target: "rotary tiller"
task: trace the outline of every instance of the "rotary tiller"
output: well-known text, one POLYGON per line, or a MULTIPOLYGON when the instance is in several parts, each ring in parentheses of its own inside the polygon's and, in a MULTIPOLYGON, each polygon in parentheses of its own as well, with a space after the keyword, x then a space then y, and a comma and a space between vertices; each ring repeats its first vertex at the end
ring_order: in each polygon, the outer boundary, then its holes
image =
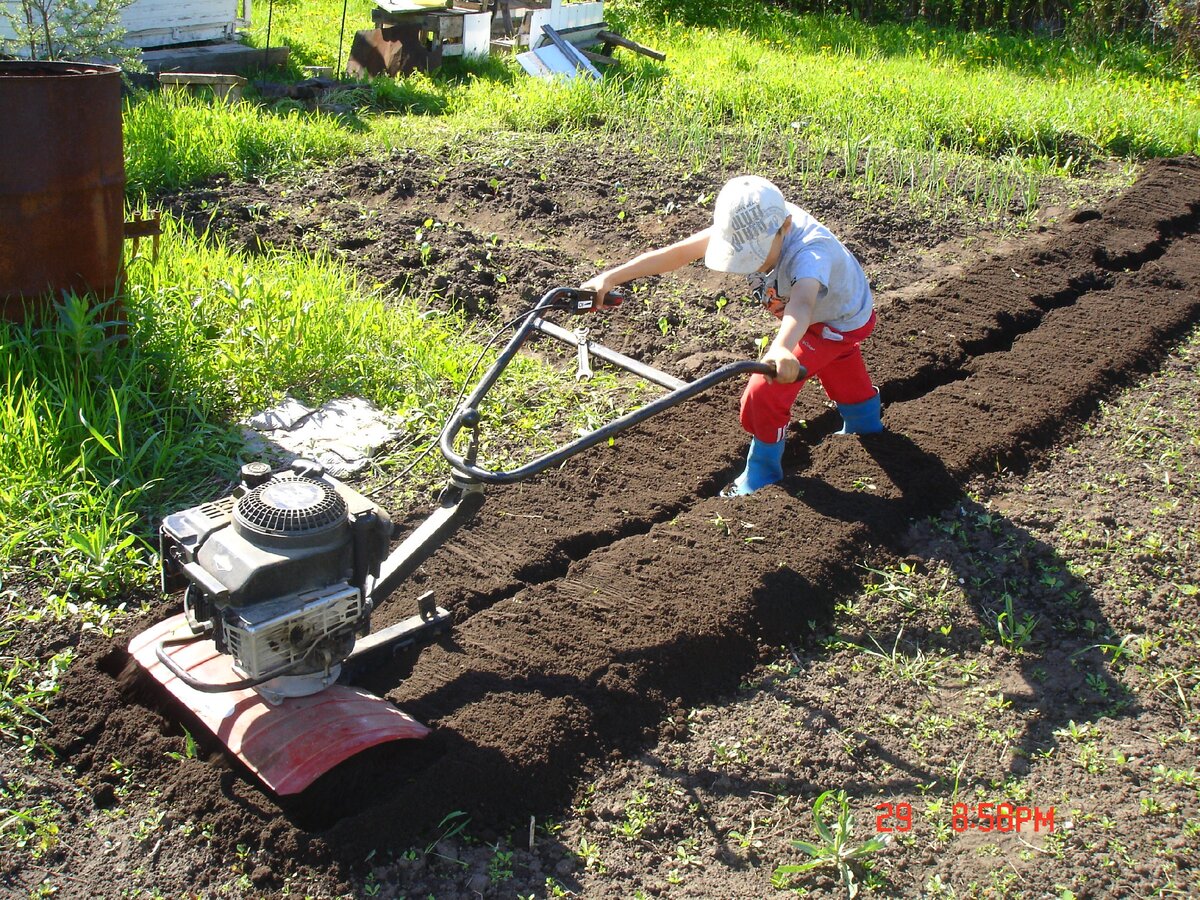
POLYGON ((424 737, 430 730, 384 699, 346 683, 373 660, 449 627, 450 613, 435 604, 431 591, 416 598, 412 617, 372 633, 369 617, 483 501, 483 485, 520 482, 738 374, 772 371, 761 362, 735 362, 688 383, 588 340, 584 329, 567 330, 541 317, 552 310, 580 314, 596 308, 594 294, 573 288, 555 288, 522 317, 513 337, 444 427, 438 443, 453 473, 432 514, 391 551, 392 523, 386 511, 309 460, 298 460, 282 471, 256 461, 242 467, 240 484, 226 497, 166 516, 159 529, 163 591, 183 591, 183 612, 137 635, 128 646, 133 657, 277 795, 297 794, 331 768, 366 748, 391 740, 424 737), (580 378, 589 375, 592 356, 666 388, 656 400, 511 471, 491 471, 477 464, 481 401, 534 331, 577 348, 580 378), (464 428, 468 431, 465 454, 455 451, 455 440, 464 428))

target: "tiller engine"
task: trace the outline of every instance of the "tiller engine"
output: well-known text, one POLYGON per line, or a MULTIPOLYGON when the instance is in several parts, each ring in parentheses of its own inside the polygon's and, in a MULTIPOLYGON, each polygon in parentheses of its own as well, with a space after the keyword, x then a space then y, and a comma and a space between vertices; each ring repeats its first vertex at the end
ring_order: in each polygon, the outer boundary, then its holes
POLYGON ((371 614, 483 501, 483 485, 519 482, 737 374, 772 371, 756 361, 734 363, 688 383, 587 340, 585 330, 568 331, 543 320, 539 314, 553 309, 584 313, 594 307, 594 296, 576 289, 558 288, 545 295, 524 317, 512 340, 442 430, 439 447, 454 473, 435 511, 394 550, 389 550, 393 527, 387 512, 310 461, 298 460, 279 472, 258 461, 242 466, 240 484, 226 497, 169 515, 159 527, 163 591, 183 591, 183 612, 136 636, 129 652, 272 790, 281 796, 302 791, 324 772, 363 749, 391 740, 424 737, 430 730, 384 699, 344 683, 350 675, 383 654, 449 627, 450 613, 434 604, 431 592, 418 597, 413 614, 391 626, 371 633, 371 614), (581 378, 591 374, 591 355, 669 389, 666 395, 517 469, 497 473, 476 465, 481 401, 534 330, 577 348, 581 378), (464 427, 471 433, 464 456, 455 451, 454 440, 464 427))

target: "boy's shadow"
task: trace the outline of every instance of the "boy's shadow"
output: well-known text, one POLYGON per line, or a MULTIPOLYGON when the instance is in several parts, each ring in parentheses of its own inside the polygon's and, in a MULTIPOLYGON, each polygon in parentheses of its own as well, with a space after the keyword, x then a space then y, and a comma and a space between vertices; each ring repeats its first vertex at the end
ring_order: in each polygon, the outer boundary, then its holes
MULTIPOLYGON (((865 524, 871 541, 901 557, 910 555, 910 522, 928 522, 940 534, 941 562, 955 574, 975 613, 975 628, 944 631, 925 622, 898 628, 894 634, 872 636, 881 653, 926 653, 935 648, 957 653, 975 651, 988 642, 1019 662, 1020 684, 1010 677, 1001 683, 1002 696, 1028 723, 1013 740, 1009 772, 1019 776, 1028 771, 1028 759, 1049 752, 1057 741, 1056 732, 1075 729, 1080 722, 1136 713, 1131 693, 1112 675, 1100 647, 1119 643, 1087 584, 1070 573, 1067 562, 1049 545, 1006 518, 970 499, 937 457, 925 451, 902 433, 886 432, 857 438, 895 489, 876 493, 868 488, 843 490, 818 477, 798 475, 784 483, 801 501, 826 517, 865 524), (930 520, 931 510, 944 511, 930 520)), ((781 569, 774 579, 796 578, 781 569)), ((785 587, 767 585, 767 591, 785 587)))

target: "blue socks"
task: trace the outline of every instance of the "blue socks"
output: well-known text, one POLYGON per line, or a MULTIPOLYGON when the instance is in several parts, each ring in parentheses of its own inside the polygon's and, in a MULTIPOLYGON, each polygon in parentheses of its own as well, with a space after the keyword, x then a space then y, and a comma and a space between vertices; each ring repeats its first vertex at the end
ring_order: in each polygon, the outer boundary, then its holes
POLYGON ((727 497, 750 494, 770 484, 780 481, 783 476, 782 459, 785 443, 782 439, 773 443, 765 442, 752 437, 745 469, 722 494, 727 497))
POLYGON ((883 428, 881 417, 881 403, 877 387, 874 396, 867 400, 856 404, 836 404, 843 418, 844 426, 838 434, 865 434, 881 432, 883 428))

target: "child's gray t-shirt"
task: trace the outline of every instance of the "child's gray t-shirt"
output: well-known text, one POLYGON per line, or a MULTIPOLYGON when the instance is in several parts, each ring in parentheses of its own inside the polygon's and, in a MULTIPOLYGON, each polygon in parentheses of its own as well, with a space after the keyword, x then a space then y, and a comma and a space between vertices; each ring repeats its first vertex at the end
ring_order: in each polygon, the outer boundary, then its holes
POLYGON ((821 284, 812 321, 823 323, 840 332, 848 332, 867 324, 873 309, 873 297, 866 277, 859 262, 830 231, 807 212, 792 203, 786 203, 787 209, 792 218, 792 227, 785 236, 776 268, 766 275, 755 273, 749 276, 754 295, 768 304, 774 294, 786 304, 795 282, 803 278, 814 278, 821 284))

